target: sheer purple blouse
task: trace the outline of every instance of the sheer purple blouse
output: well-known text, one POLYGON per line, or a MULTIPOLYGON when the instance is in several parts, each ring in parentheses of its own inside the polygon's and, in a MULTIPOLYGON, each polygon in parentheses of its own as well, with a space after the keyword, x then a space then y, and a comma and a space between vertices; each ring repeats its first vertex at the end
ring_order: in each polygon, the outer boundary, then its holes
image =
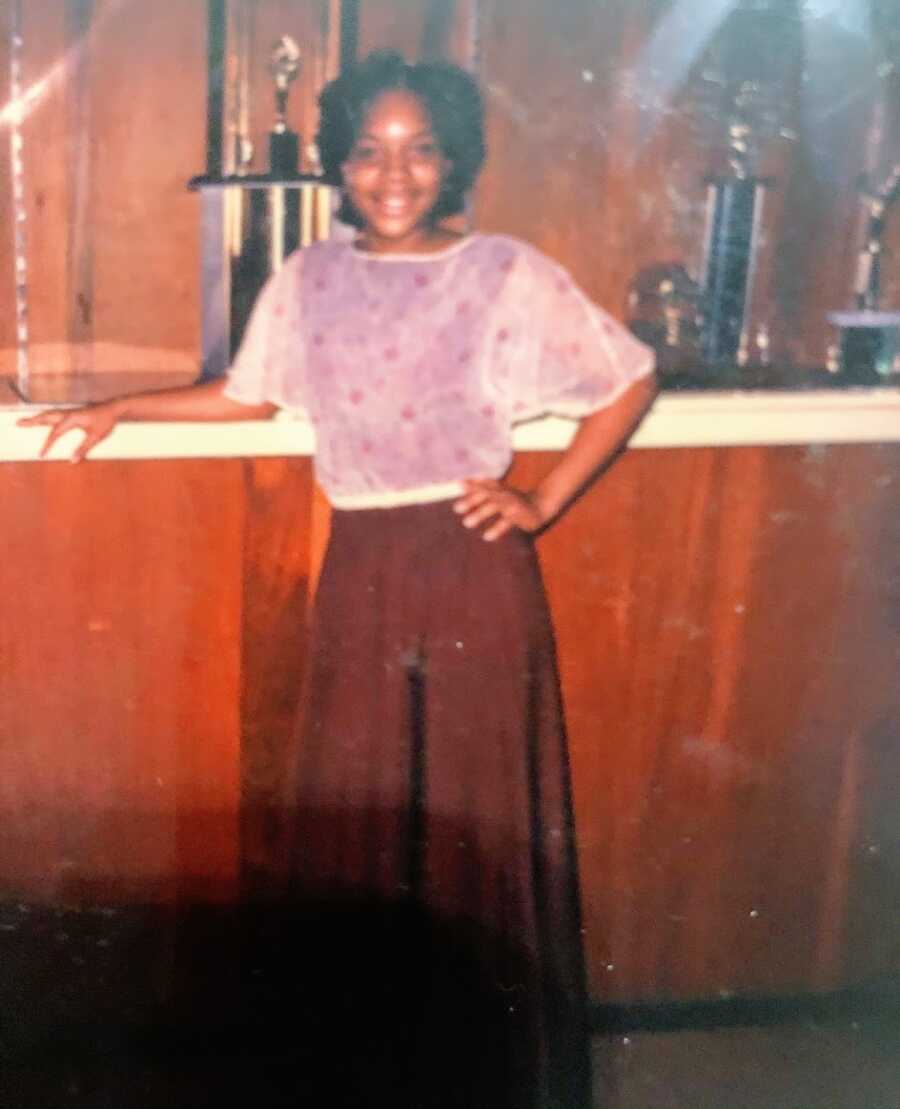
POLYGON ((582 293, 565 270, 526 243, 505 235, 474 233, 438 253, 423 255, 370 255, 345 242, 320 243, 293 254, 261 292, 228 377, 225 395, 247 405, 268 402, 305 413, 316 428, 316 475, 332 503, 338 508, 399 504, 453 496, 467 477, 501 477, 512 459, 511 432, 514 424, 544 414, 580 417, 608 405, 654 366, 654 353, 582 293))

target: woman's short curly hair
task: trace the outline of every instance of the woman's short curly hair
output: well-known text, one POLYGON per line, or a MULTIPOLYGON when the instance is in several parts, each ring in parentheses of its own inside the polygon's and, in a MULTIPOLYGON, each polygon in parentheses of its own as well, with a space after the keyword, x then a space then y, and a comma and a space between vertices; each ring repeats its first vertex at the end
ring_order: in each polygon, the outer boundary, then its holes
MULTIPOLYGON (((431 217, 434 221, 464 210, 466 194, 474 182, 485 156, 483 103, 478 84, 467 72, 452 64, 440 61, 409 64, 395 51, 383 51, 374 53, 325 86, 319 97, 320 121, 316 139, 325 183, 341 186, 342 167, 349 157, 369 108, 381 93, 396 90, 406 90, 419 97, 429 114, 436 140, 450 167, 431 217)), ((362 225, 361 219, 345 194, 338 218, 357 227, 362 225)))

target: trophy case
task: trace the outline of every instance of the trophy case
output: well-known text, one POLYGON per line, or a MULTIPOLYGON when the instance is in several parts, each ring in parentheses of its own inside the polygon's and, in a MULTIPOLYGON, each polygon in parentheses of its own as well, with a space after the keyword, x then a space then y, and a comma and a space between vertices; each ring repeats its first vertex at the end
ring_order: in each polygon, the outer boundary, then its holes
POLYGON ((206 172, 188 182, 201 196, 201 261, 202 379, 223 374, 237 350, 254 303, 262 286, 291 252, 334 234, 335 191, 321 181, 314 139, 317 95, 323 84, 336 75, 341 64, 354 54, 355 5, 324 0, 298 5, 279 0, 207 0, 208 51, 206 172))

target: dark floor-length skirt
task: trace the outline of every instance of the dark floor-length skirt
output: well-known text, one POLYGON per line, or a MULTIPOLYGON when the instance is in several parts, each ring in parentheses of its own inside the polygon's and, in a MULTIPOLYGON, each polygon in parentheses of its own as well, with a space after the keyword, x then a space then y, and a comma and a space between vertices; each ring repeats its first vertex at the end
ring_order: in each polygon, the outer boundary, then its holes
POLYGON ((581 1108, 590 1104, 583 965, 570 783, 552 633, 533 543, 519 531, 491 544, 463 527, 447 501, 429 505, 333 512, 331 536, 317 594, 309 678, 292 787, 296 801, 292 867, 297 897, 317 909, 327 935, 319 950, 318 969, 331 985, 321 1019, 334 1019, 346 1046, 348 1065, 376 1105, 581 1108))

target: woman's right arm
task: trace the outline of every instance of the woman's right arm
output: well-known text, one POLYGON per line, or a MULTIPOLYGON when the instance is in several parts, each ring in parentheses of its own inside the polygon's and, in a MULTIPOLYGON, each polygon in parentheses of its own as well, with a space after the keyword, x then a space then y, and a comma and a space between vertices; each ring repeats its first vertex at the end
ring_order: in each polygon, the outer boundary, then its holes
POLYGON ((44 458, 54 442, 70 430, 81 430, 85 435, 72 454, 71 461, 79 462, 122 421, 232 421, 270 418, 278 408, 270 403, 251 405, 240 403, 224 395, 226 379, 222 379, 186 387, 137 394, 79 408, 47 410, 18 421, 20 426, 48 426, 50 430, 42 446, 40 457, 44 458))

